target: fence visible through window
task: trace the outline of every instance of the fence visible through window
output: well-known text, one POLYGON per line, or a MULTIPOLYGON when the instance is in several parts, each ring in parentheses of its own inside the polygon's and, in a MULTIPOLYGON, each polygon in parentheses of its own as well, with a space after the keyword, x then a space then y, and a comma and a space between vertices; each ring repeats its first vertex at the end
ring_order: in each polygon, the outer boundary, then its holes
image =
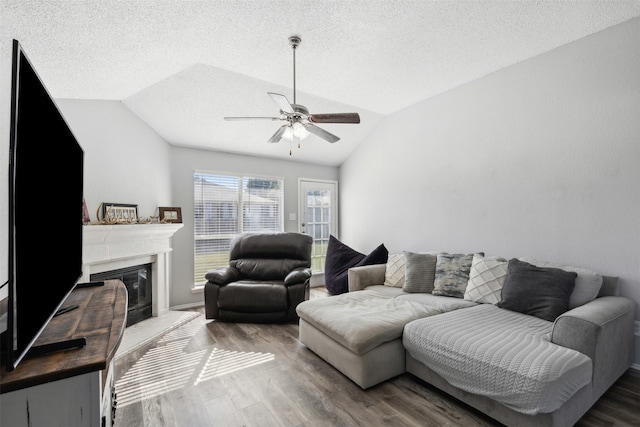
POLYGON ((204 276, 209 269, 228 266, 231 239, 237 235, 246 232, 280 232, 284 230, 284 214, 283 210, 284 188, 284 180, 280 178, 248 177, 201 172, 195 172, 194 180, 194 284, 200 284, 205 282, 204 276))

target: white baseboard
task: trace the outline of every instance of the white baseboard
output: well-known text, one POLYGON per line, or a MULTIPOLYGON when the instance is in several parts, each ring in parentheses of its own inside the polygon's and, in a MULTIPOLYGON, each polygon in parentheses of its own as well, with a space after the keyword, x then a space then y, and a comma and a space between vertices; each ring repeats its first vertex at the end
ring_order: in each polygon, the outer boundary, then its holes
POLYGON ((631 365, 631 369, 633 369, 640 372, 640 364, 635 363, 631 365))
POLYGON ((200 307, 204 305, 204 303, 202 302, 198 302, 194 303, 191 303, 174 306, 170 307, 170 310, 183 310, 200 307))

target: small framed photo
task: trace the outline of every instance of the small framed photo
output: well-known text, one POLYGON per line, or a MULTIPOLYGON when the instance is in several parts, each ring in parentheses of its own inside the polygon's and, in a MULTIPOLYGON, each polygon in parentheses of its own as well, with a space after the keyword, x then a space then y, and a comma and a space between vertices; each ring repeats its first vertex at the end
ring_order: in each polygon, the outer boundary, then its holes
POLYGON ((102 207, 102 217, 103 221, 109 224, 132 224, 138 222, 138 205, 132 204, 113 203, 103 202, 102 207))
POLYGON ((161 223, 182 223, 181 207, 159 207, 159 218, 161 223))

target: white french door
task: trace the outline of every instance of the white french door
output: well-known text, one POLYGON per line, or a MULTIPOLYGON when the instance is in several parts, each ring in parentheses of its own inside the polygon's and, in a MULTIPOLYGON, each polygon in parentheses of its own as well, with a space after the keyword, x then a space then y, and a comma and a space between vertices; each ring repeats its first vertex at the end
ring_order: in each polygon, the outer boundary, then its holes
POLYGON ((299 183, 299 231, 312 236, 314 241, 312 252, 312 273, 320 273, 324 271, 326 252, 330 234, 337 237, 338 225, 338 206, 337 181, 323 181, 300 178, 299 183))

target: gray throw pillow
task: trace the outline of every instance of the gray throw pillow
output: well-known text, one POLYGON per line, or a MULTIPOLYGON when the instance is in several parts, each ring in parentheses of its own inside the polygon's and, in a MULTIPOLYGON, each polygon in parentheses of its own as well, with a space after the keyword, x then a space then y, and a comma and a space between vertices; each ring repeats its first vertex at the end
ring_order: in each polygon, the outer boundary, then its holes
POLYGON ((402 290, 409 293, 429 293, 433 290, 435 274, 435 269, 437 258, 435 254, 404 252, 405 258, 405 281, 402 290))
POLYGON ((508 274, 502 289, 502 300, 496 306, 525 314, 532 315, 548 321, 553 321, 561 314, 568 310, 570 297, 574 287, 577 273, 564 271, 563 269, 538 267, 514 258, 508 262, 508 274))
POLYGON ((463 298, 469 279, 469 275, 474 254, 455 254, 441 253, 437 255, 437 259, 434 288, 432 292, 433 295, 454 297, 459 298, 463 298))
POLYGON ((522 257, 519 260, 541 267, 559 268, 566 271, 577 273, 574 288, 569 301, 569 309, 572 309, 588 302, 596 298, 602 285, 602 276, 599 274, 585 268, 572 266, 535 259, 534 258, 522 257))

